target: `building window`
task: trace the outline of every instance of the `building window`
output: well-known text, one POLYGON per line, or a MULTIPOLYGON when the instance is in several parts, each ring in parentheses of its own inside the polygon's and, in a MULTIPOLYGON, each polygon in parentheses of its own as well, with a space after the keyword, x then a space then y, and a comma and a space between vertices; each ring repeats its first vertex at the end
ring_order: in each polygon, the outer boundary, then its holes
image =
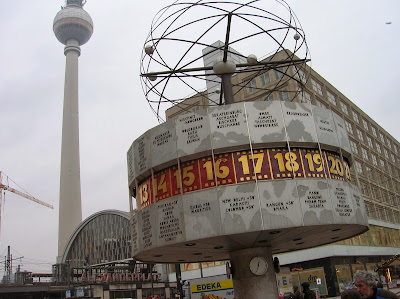
POLYGON ((326 105, 321 102, 322 101, 316 100, 316 104, 317 106, 322 108, 326 108, 326 105))
POLYGON ((343 112, 347 115, 349 115, 348 109, 346 104, 342 102, 340 102, 340 105, 343 112))
POLYGON ((368 196, 369 198, 369 192, 367 183, 361 182, 360 183, 361 191, 364 196, 368 196))
POLYGON ((381 159, 380 160, 380 164, 382 168, 385 168, 385 161, 381 159))
POLYGON ((311 105, 311 95, 307 92, 303 91, 301 94, 301 101, 302 103, 306 103, 310 105, 311 105))
POLYGON ((264 86, 270 83, 270 81, 269 72, 266 72, 260 75, 260 77, 262 86, 264 86))
POLYGON ((391 205, 398 206, 397 202, 396 201, 396 197, 394 193, 390 193, 389 191, 388 195, 389 199, 389 204, 391 205))
POLYGON ((311 79, 312 85, 314 91, 321 96, 323 96, 323 93, 321 84, 320 84, 316 81, 313 79, 311 79))
POLYGON ((382 143, 385 143, 385 139, 383 134, 381 132, 380 134, 380 138, 382 143))
MULTIPOLYGON (((388 164, 387 170, 386 168, 388 174, 392 174, 392 169, 390 164, 388 164)), ((386 162, 388 163, 390 162, 386 162)))
POLYGON ((376 143, 376 146, 377 150, 379 153, 380 155, 382 153, 381 148, 379 143, 376 143))
MULTIPOLYGON (((391 173, 394 177, 396 174, 396 169, 394 165, 392 165, 391 168, 391 173)), ((399 187, 399 191, 400 189, 400 182, 399 185, 398 184, 399 187)))
POLYGON ((357 128, 357 134, 359 139, 363 142, 364 142, 363 134, 362 131, 357 128))
POLYGON ((337 105, 335 96, 333 94, 328 91, 327 92, 328 99, 331 104, 336 106, 337 105))
POLYGON ((397 212, 393 211, 393 219, 394 223, 398 223, 399 225, 400 221, 400 212, 397 212))
POLYGON ((387 214, 387 219, 388 221, 393 223, 394 222, 393 219, 393 214, 391 210, 387 209, 385 209, 387 214))
POLYGON ((358 147, 356 143, 354 141, 350 140, 350 145, 353 153, 357 154, 359 153, 358 151, 358 147))
POLYGON ((377 158, 376 155, 372 154, 372 159, 373 165, 378 166, 377 158))
POLYGON ((372 197, 376 200, 380 199, 379 196, 378 190, 377 187, 373 186, 372 187, 371 189, 372 193, 372 197))
POLYGON ((392 182, 389 176, 386 176, 385 179, 386 187, 390 190, 392 190, 392 182))
POLYGON ((374 180, 374 173, 372 169, 373 168, 371 168, 368 166, 366 166, 365 169, 366 169, 366 173, 368 177, 370 180, 374 180))
POLYGON ((368 135, 367 137, 367 141, 370 148, 373 148, 373 144, 372 140, 368 135))
POLYGON ((352 124, 346 120, 345 119, 345 123, 347 131, 351 134, 353 134, 353 131, 352 124))
POLYGON ((382 207, 379 207, 377 211, 377 215, 378 219, 383 220, 385 220, 384 216, 383 209, 382 207))
POLYGON ((269 96, 264 99, 264 101, 273 101, 274 100, 272 92, 269 96))
POLYGON ((355 165, 356 167, 357 173, 362 174, 363 172, 362 165, 359 161, 355 161, 355 165))
POLYGON ((369 159, 368 155, 368 151, 363 147, 361 148, 362 150, 362 155, 365 160, 368 160, 369 159))
POLYGON ((283 77, 284 71, 283 73, 283 69, 281 66, 280 68, 274 69, 274 71, 275 79, 278 80, 283 77))
POLYGON ((289 101, 289 93, 287 89, 288 88, 285 88, 281 91, 279 91, 279 99, 282 101, 289 101))
POLYGON ((394 143, 393 148, 396 154, 398 154, 398 152, 397 147, 394 143))
POLYGON ((391 153, 391 158, 393 163, 397 163, 395 162, 395 158, 394 154, 391 153))
POLYGON ((374 213, 374 209, 373 205, 369 203, 365 203, 366 212, 368 216, 368 217, 372 217, 373 219, 374 213))
POLYGON ((256 78, 253 78, 253 79, 249 81, 247 85, 248 85, 247 90, 248 88, 248 92, 252 92, 256 90, 257 89, 256 78))
POLYGON ((390 139, 387 139, 387 144, 390 149, 391 147, 391 143, 390 139))
POLYGON ((304 84, 306 83, 306 76, 304 72, 300 69, 299 69, 294 66, 293 67, 293 71, 295 75, 295 76, 298 80, 304 84))
POLYGON ((363 123, 364 129, 368 131, 369 130, 368 126, 368 122, 364 119, 362 119, 363 123))
POLYGON ((375 127, 371 126, 372 132, 375 138, 377 138, 377 132, 375 127))
POLYGON ((384 150, 384 154, 387 159, 389 159, 389 156, 388 151, 385 147, 384 150))
POLYGON ((353 118, 358 124, 359 122, 359 118, 357 112, 356 113, 353 109, 352 111, 353 118))

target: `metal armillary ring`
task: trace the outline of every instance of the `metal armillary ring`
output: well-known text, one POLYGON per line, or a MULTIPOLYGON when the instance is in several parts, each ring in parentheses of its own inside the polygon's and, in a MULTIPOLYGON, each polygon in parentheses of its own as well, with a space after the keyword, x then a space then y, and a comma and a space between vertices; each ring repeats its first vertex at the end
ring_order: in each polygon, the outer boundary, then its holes
POLYGON ((162 104, 179 105, 181 109, 186 110, 184 100, 194 96, 206 99, 200 105, 212 106, 233 103, 235 95, 248 86, 253 78, 271 69, 279 74, 279 78, 274 85, 264 89, 270 94, 281 89, 287 80, 297 80, 296 89, 289 91, 293 98, 302 92, 306 79, 302 70, 309 59, 309 52, 302 28, 294 13, 284 0, 267 1, 214 1, 210 0, 188 1, 179 0, 160 10, 153 19, 151 30, 144 44, 141 60, 141 71, 142 87, 146 98, 160 122, 164 118, 160 115, 165 109, 162 104), (239 83, 231 83, 231 77, 239 74, 244 74, 239 83), (278 52, 285 52, 284 59, 276 59, 278 52))

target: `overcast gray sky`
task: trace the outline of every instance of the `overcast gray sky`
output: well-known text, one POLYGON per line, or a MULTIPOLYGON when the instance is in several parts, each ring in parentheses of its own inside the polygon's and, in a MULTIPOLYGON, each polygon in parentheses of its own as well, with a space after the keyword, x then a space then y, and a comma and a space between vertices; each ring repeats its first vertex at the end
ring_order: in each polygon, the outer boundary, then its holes
MULTIPOLYGON (((57 254, 59 178, 65 57, 63 53, 64 46, 57 41, 52 30, 53 19, 65 1, 59 0, 3 1, 0 13, 0 122, 1 126, 0 149, 0 169, 33 196, 56 207, 53 211, 7 191, 1 213, 0 260, 4 259, 8 245, 12 247, 13 258, 25 257, 14 262, 13 266, 21 265, 21 269, 36 272, 49 272, 57 254)), ((159 0, 143 1, 121 0, 89 0, 85 7, 94 21, 94 33, 90 41, 83 46, 79 62, 80 137, 81 178, 83 219, 101 210, 114 209, 129 211, 127 182, 126 153, 133 140, 158 123, 146 101, 141 88, 139 76, 140 71, 139 64, 142 47, 149 31, 152 20, 157 11, 173 1, 159 0)), ((369 0, 287 0, 302 24, 311 53, 312 67, 377 122, 396 139, 400 139, 398 128, 399 100, 397 89, 400 83, 400 61, 398 57, 400 25, 400 2, 396 0, 373 1, 369 0)), ((266 3, 272 0, 261 0, 266 3)))

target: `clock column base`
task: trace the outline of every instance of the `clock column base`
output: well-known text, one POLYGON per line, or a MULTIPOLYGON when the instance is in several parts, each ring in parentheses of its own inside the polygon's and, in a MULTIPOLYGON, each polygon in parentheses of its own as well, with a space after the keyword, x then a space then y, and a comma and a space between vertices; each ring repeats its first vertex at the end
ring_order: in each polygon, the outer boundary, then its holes
POLYGON ((258 248, 252 248, 230 252, 230 258, 232 270, 232 275, 234 291, 236 299, 246 299, 250 298, 255 299, 278 299, 278 292, 275 272, 274 270, 272 253, 270 247, 260 247, 258 248), (256 257, 257 258, 263 258, 267 263, 266 271, 261 269, 262 265, 256 261, 256 265, 254 268, 254 259, 251 264, 251 260, 256 257), (249 270, 251 266, 254 271, 249 270), (253 274, 253 272, 260 274, 259 275, 253 274))

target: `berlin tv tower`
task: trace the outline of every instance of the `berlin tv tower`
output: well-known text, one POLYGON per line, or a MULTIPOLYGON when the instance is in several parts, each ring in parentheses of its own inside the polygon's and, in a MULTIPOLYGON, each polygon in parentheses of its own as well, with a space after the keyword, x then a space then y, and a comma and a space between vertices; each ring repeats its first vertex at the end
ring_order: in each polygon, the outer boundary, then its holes
POLYGON ((79 143, 79 125, 78 102, 78 58, 80 55, 80 46, 86 43, 90 38, 93 32, 93 23, 91 17, 83 8, 86 0, 66 0, 66 6, 61 9, 57 14, 53 23, 53 30, 58 40, 65 45, 64 52, 66 59, 63 117, 61 155, 59 221, 58 250, 57 263, 60 263, 63 252, 68 240, 77 226, 81 223, 82 219, 81 197, 80 174, 79 143))

